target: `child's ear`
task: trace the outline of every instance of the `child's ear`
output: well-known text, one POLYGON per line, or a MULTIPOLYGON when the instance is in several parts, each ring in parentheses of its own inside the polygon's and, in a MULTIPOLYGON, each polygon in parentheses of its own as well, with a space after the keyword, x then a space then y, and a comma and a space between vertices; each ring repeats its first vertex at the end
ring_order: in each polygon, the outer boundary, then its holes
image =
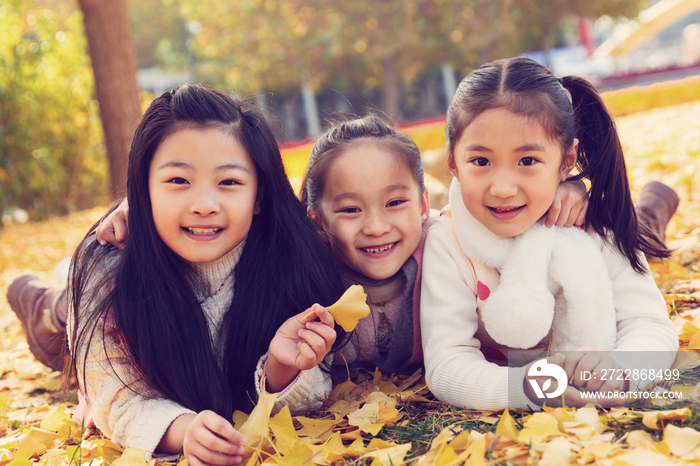
POLYGON ((259 187, 257 191, 255 203, 254 208, 254 214, 256 215, 260 213, 261 211, 261 202, 263 198, 264 194, 264 189, 263 187, 259 187))
POLYGON ((579 141, 575 137, 571 146, 565 155, 561 167, 561 181, 564 182, 575 165, 577 160, 577 152, 579 141))
POLYGON ((325 242, 329 242, 329 238, 325 231, 320 217, 316 213, 312 211, 310 207, 307 207, 307 214, 314 224, 321 239, 325 242))
POLYGON ((421 204, 420 213, 421 223, 423 223, 428 217, 430 210, 430 206, 429 193, 427 189, 426 189, 421 197, 421 204))
POLYGON ((458 173, 456 165, 454 159, 454 157, 448 155, 448 159, 447 164, 448 168, 453 175, 454 177, 458 179, 458 173))

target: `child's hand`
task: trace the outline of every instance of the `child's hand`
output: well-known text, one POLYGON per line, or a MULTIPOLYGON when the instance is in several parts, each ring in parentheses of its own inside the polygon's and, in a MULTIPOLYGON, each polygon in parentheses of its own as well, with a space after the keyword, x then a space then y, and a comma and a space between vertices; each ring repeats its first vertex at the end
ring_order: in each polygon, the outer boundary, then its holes
POLYGON ((287 320, 278 330, 270 344, 266 369, 267 389, 271 392, 277 392, 285 388, 294 378, 300 370, 308 370, 319 364, 330 350, 336 338, 334 327, 335 321, 328 311, 318 304, 314 304, 311 308, 287 320), (320 322, 314 321, 318 317, 320 322))
POLYGON ((109 243, 123 250, 128 230, 128 203, 126 197, 119 206, 105 219, 100 223, 96 231, 96 237, 100 245, 104 246, 109 243))
POLYGON ((613 358, 607 353, 599 349, 587 347, 582 347, 566 355, 564 360, 563 367, 568 376, 569 383, 577 387, 584 388, 589 392, 596 391, 606 392, 611 391, 627 391, 629 388, 629 381, 625 381, 623 376, 618 379, 615 374, 621 373, 621 368, 613 358), (588 375, 585 378, 584 373, 588 375))
POLYGON ((585 216, 588 205, 588 198, 585 184, 580 180, 570 181, 560 183, 557 189, 552 205, 548 211, 545 222, 545 227, 551 227, 555 224, 561 226, 571 226, 575 225, 580 226, 585 224, 585 216))
POLYGON ((224 418, 212 411, 203 411, 195 415, 183 415, 176 419, 171 426, 177 429, 186 426, 182 445, 184 457, 188 459, 190 466, 225 465, 238 464, 242 462, 242 456, 246 439, 242 434, 235 430, 232 424, 224 418))

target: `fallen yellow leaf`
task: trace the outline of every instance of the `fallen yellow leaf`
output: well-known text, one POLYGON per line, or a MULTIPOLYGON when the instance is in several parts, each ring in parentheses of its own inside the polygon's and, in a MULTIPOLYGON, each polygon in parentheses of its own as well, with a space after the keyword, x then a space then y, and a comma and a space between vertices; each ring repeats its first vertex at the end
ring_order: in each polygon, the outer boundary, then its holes
POLYGON ((262 440, 268 437, 269 433, 269 420, 277 394, 261 393, 258 402, 245 422, 238 430, 241 434, 245 436, 246 441, 244 457, 254 454, 255 448, 260 446, 262 440))
POLYGON ((700 432, 690 427, 685 427, 681 428, 671 424, 668 424, 664 430, 664 440, 668 445, 671 453, 676 456, 681 456, 693 450, 700 445, 700 432))
POLYGON ((518 435, 518 442, 521 443, 528 444, 532 442, 541 442, 551 436, 556 436, 565 435, 558 429, 558 420, 549 414, 540 412, 534 414, 524 423, 523 428, 518 435))
POLYGON ((691 411, 688 407, 675 410, 644 412, 642 421, 644 425, 651 429, 661 429, 658 425, 658 420, 680 420, 692 414, 691 411))
POLYGON ((363 456, 365 457, 375 458, 374 465, 377 459, 382 466, 394 466, 404 464, 404 459, 411 447, 411 443, 409 443, 398 445, 375 438, 370 443, 367 448, 368 452, 363 456))
POLYGON ((693 335, 700 330, 693 322, 685 322, 682 327, 683 332, 679 337, 679 341, 690 341, 693 335))
POLYGON ((293 449, 296 444, 301 442, 294 428, 291 414, 289 408, 286 406, 270 420, 270 427, 275 437, 275 441, 274 443, 278 451, 283 455, 288 455, 293 449))
POLYGON ((514 441, 518 441, 518 431, 515 422, 513 418, 510 414, 508 409, 506 409, 501 417, 499 421, 496 429, 496 433, 514 441))
POLYGON ((366 403, 362 408, 348 415, 347 417, 349 425, 358 427, 363 431, 375 435, 381 430, 385 423, 379 423, 379 403, 366 403))
POLYGON ((677 354, 676 358, 672 367, 672 369, 685 370, 692 369, 696 367, 700 366, 700 353, 693 351, 686 351, 680 350, 677 354))
POLYGON ((310 447, 299 442, 295 444, 293 449, 287 454, 282 457, 276 457, 275 460, 279 466, 301 466, 307 464, 312 464, 311 459, 313 455, 313 452, 310 447))
POLYGON ((111 466, 147 466, 146 455, 148 451, 136 448, 126 448, 123 453, 122 456, 114 461, 111 466))
POLYGON ((698 331, 693 334, 689 341, 688 346, 685 348, 689 350, 692 349, 700 349, 700 331, 698 331))
POLYGON ((297 435, 300 437, 308 437, 312 439, 324 439, 328 437, 328 433, 338 421, 334 419, 316 419, 298 416, 294 418, 302 424, 303 428, 297 431, 297 435))
POLYGON ((557 466, 569 463, 573 455, 572 450, 573 444, 563 437, 557 437, 546 444, 543 453, 542 458, 540 462, 540 466, 557 466))
POLYGON ((52 432, 57 432, 68 423, 72 422, 69 414, 65 411, 65 407, 61 405, 48 417, 42 421, 40 425, 42 429, 52 432))

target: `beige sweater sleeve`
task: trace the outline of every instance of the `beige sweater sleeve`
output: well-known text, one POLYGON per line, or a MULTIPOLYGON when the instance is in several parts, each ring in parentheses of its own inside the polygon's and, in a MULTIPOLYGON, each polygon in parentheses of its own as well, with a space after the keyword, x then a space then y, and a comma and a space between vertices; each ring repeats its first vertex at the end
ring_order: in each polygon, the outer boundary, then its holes
POLYGON ((105 333, 103 338, 102 325, 98 325, 93 337, 89 352, 77 352, 76 357, 81 374, 83 366, 86 386, 84 387, 91 405, 95 425, 108 437, 123 447, 134 447, 154 452, 167 429, 174 420, 181 415, 193 412, 172 401, 156 396, 148 390, 143 381, 123 353, 110 326, 105 326, 105 333))
MULTIPOLYGON (((319 366, 315 366, 313 369, 300 371, 298 375, 285 389, 278 393, 273 409, 273 413, 277 412, 285 406, 287 406, 292 414, 304 414, 321 408, 323 404, 330 394, 332 389, 332 383, 330 374, 324 373, 319 366)), ((256 391, 258 395, 265 392, 264 379, 264 371, 267 358, 267 353, 259 359, 255 375, 254 374, 256 391)))
POLYGON ((481 345, 475 334, 478 328, 478 319, 476 298, 470 290, 475 279, 471 268, 458 247, 441 224, 436 223, 431 228, 427 236, 423 260, 421 307, 421 329, 427 381, 429 388, 440 400, 458 407, 485 410, 496 410, 506 408, 539 408, 526 397, 523 388, 525 368, 506 368, 487 361, 480 350, 481 345))

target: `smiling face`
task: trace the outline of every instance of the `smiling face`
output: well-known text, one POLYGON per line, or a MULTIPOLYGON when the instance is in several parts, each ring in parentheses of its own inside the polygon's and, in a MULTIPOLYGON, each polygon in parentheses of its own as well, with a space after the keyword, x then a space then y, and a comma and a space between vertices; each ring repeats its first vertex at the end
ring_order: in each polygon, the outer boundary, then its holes
POLYGON ((331 245, 349 267, 372 279, 385 279, 395 275, 416 249, 421 238, 422 224, 427 217, 429 209, 427 192, 422 193, 411 171, 399 156, 382 149, 370 142, 364 141, 352 145, 343 151, 328 169, 324 183, 325 187, 318 203, 321 212, 309 212, 312 217, 330 237, 331 245))
POLYGON ((563 157, 559 143, 551 138, 537 120, 524 118, 506 109, 497 108, 487 110, 480 114, 464 130, 454 149, 454 158, 449 161, 450 170, 460 182, 463 200, 470 213, 493 233, 502 237, 511 237, 521 234, 545 214, 551 205, 559 183, 565 180, 576 159, 577 140, 563 157))
POLYGON ((253 163, 245 148, 222 127, 202 129, 183 129, 165 138, 158 146, 149 169, 149 191, 156 230, 166 245, 181 257, 191 262, 211 262, 231 251, 245 238, 251 226, 253 215, 257 213, 257 174, 253 163))

